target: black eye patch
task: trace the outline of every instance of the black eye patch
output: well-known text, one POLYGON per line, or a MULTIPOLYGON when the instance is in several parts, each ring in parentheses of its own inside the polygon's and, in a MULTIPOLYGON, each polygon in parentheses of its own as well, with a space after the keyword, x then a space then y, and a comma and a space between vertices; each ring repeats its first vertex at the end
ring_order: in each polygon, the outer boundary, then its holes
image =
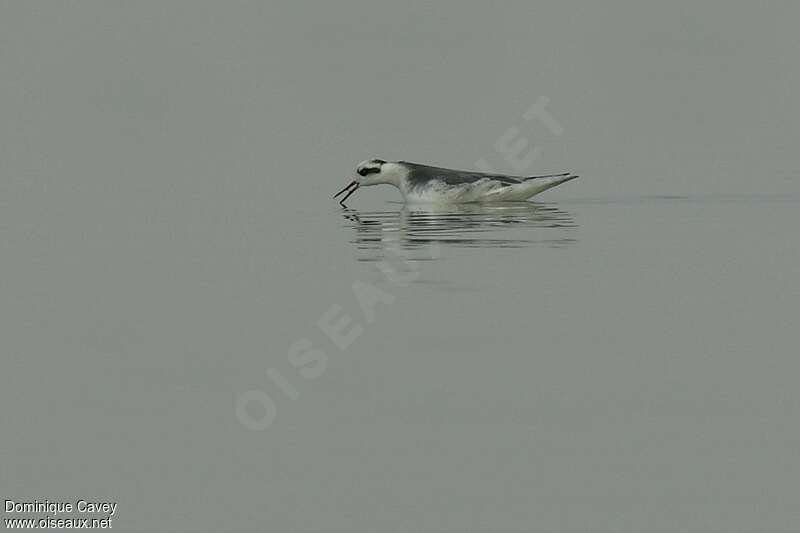
POLYGON ((380 168, 362 168, 357 171, 359 175, 363 176, 367 176, 368 174, 380 172, 380 168))

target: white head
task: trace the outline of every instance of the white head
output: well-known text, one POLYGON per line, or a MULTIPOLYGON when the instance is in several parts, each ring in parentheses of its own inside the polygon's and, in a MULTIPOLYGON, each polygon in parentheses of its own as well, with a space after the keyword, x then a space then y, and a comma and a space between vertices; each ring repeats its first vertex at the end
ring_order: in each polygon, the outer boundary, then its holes
POLYGON ((407 169, 400 164, 386 161, 379 159, 370 159, 361 162, 356 168, 357 177, 346 187, 334 196, 334 198, 346 192, 349 193, 339 202, 341 203, 361 186, 370 186, 380 184, 390 184, 400 188, 403 178, 407 173, 407 169))
POLYGON ((359 176, 355 178, 360 186, 368 186, 380 184, 397 184, 398 180, 397 167, 396 163, 390 163, 380 159, 372 159, 363 161, 357 166, 356 172, 359 176))

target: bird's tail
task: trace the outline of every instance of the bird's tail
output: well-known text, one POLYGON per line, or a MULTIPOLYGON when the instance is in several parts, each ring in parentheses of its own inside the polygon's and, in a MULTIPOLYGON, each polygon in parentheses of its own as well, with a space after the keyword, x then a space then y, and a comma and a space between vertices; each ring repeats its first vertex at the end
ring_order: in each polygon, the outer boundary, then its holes
POLYGON ((547 190, 577 178, 580 176, 570 173, 564 173, 562 174, 547 176, 539 176, 535 179, 531 178, 516 186, 515 196, 519 196, 521 200, 527 199, 539 194, 547 190))
POLYGON ((563 173, 534 176, 527 177, 523 178, 523 181, 527 181, 536 179, 551 178, 558 178, 572 176, 571 180, 572 179, 579 176, 573 176, 571 172, 561 172, 563 173))

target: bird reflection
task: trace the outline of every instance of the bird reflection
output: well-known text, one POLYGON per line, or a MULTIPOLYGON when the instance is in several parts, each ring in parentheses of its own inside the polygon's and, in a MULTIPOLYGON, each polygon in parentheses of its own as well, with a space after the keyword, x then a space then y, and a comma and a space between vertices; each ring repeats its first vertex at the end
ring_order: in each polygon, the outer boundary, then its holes
POLYGON ((565 247, 575 242, 574 233, 577 226, 569 213, 550 204, 527 202, 509 202, 501 204, 459 204, 439 206, 433 205, 402 205, 396 210, 366 212, 348 208, 343 211, 344 226, 354 230, 355 236, 351 243, 363 253, 359 261, 379 261, 387 250, 404 250, 407 260, 418 261, 431 260, 433 255, 424 252, 433 246, 440 248, 521 248, 537 246, 554 247, 565 247))

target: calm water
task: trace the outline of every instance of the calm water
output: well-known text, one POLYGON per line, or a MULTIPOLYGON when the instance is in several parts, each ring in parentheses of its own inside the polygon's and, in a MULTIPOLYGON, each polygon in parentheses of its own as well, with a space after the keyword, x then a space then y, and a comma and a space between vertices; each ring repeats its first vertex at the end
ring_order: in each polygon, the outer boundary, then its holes
MULTIPOLYGON (((601 531, 640 531, 654 519, 695 531, 750 531, 769 513, 777 531, 791 531, 798 473, 792 466, 798 435, 796 393, 800 257, 797 233, 797 196, 618 197, 434 209, 384 202, 371 211, 315 203, 285 222, 285 236, 265 241, 261 233, 278 218, 256 206, 230 209, 222 220, 213 212, 188 210, 180 218, 138 217, 136 208, 120 206, 100 224, 106 206, 58 211, 66 197, 16 188, 18 241, 7 240, 5 300, 4 447, 16 460, 3 463, 7 490, 34 498, 95 494, 120 501, 119 521, 134 529, 194 530, 257 529, 274 520, 293 530, 318 531, 389 528, 402 531, 529 530, 583 530, 598 522, 601 531), (266 431, 251 431, 236 412, 236 400, 252 389, 270 397, 276 414, 266 431), (304 338, 325 354, 327 364, 308 377, 290 363, 291 346, 304 338), (345 317, 362 331, 342 350, 316 324, 334 306, 336 320, 345 317)), ((249 419, 266 420, 268 414, 258 402, 248 405, 249 419)))
MULTIPOLYGON (((797 437, 797 336, 792 327, 800 310, 800 242, 796 234, 798 197, 697 196, 623 198, 436 210, 396 207, 379 211, 345 210, 334 237, 349 244, 337 282, 345 286, 358 279, 373 283, 395 296, 345 354, 333 353, 334 364, 306 404, 281 422, 298 430, 297 452, 310 461, 296 488, 336 509, 349 508, 367 522, 402 524, 402 530, 460 531, 473 529, 530 531, 530 524, 543 524, 542 530, 589 530, 594 522, 604 531, 643 531, 651 521, 672 521, 691 531, 757 530, 763 514, 789 516, 797 481, 796 469, 786 467, 797 437), (418 276, 405 288, 388 282, 376 262, 399 263, 418 276), (316 442, 302 427, 316 417, 325 428, 323 442, 316 442), (320 476, 327 482, 309 493, 307 486, 320 476), (334 489, 351 483, 345 494, 334 489)), ((365 322, 356 306, 343 297, 355 320, 365 322)))

